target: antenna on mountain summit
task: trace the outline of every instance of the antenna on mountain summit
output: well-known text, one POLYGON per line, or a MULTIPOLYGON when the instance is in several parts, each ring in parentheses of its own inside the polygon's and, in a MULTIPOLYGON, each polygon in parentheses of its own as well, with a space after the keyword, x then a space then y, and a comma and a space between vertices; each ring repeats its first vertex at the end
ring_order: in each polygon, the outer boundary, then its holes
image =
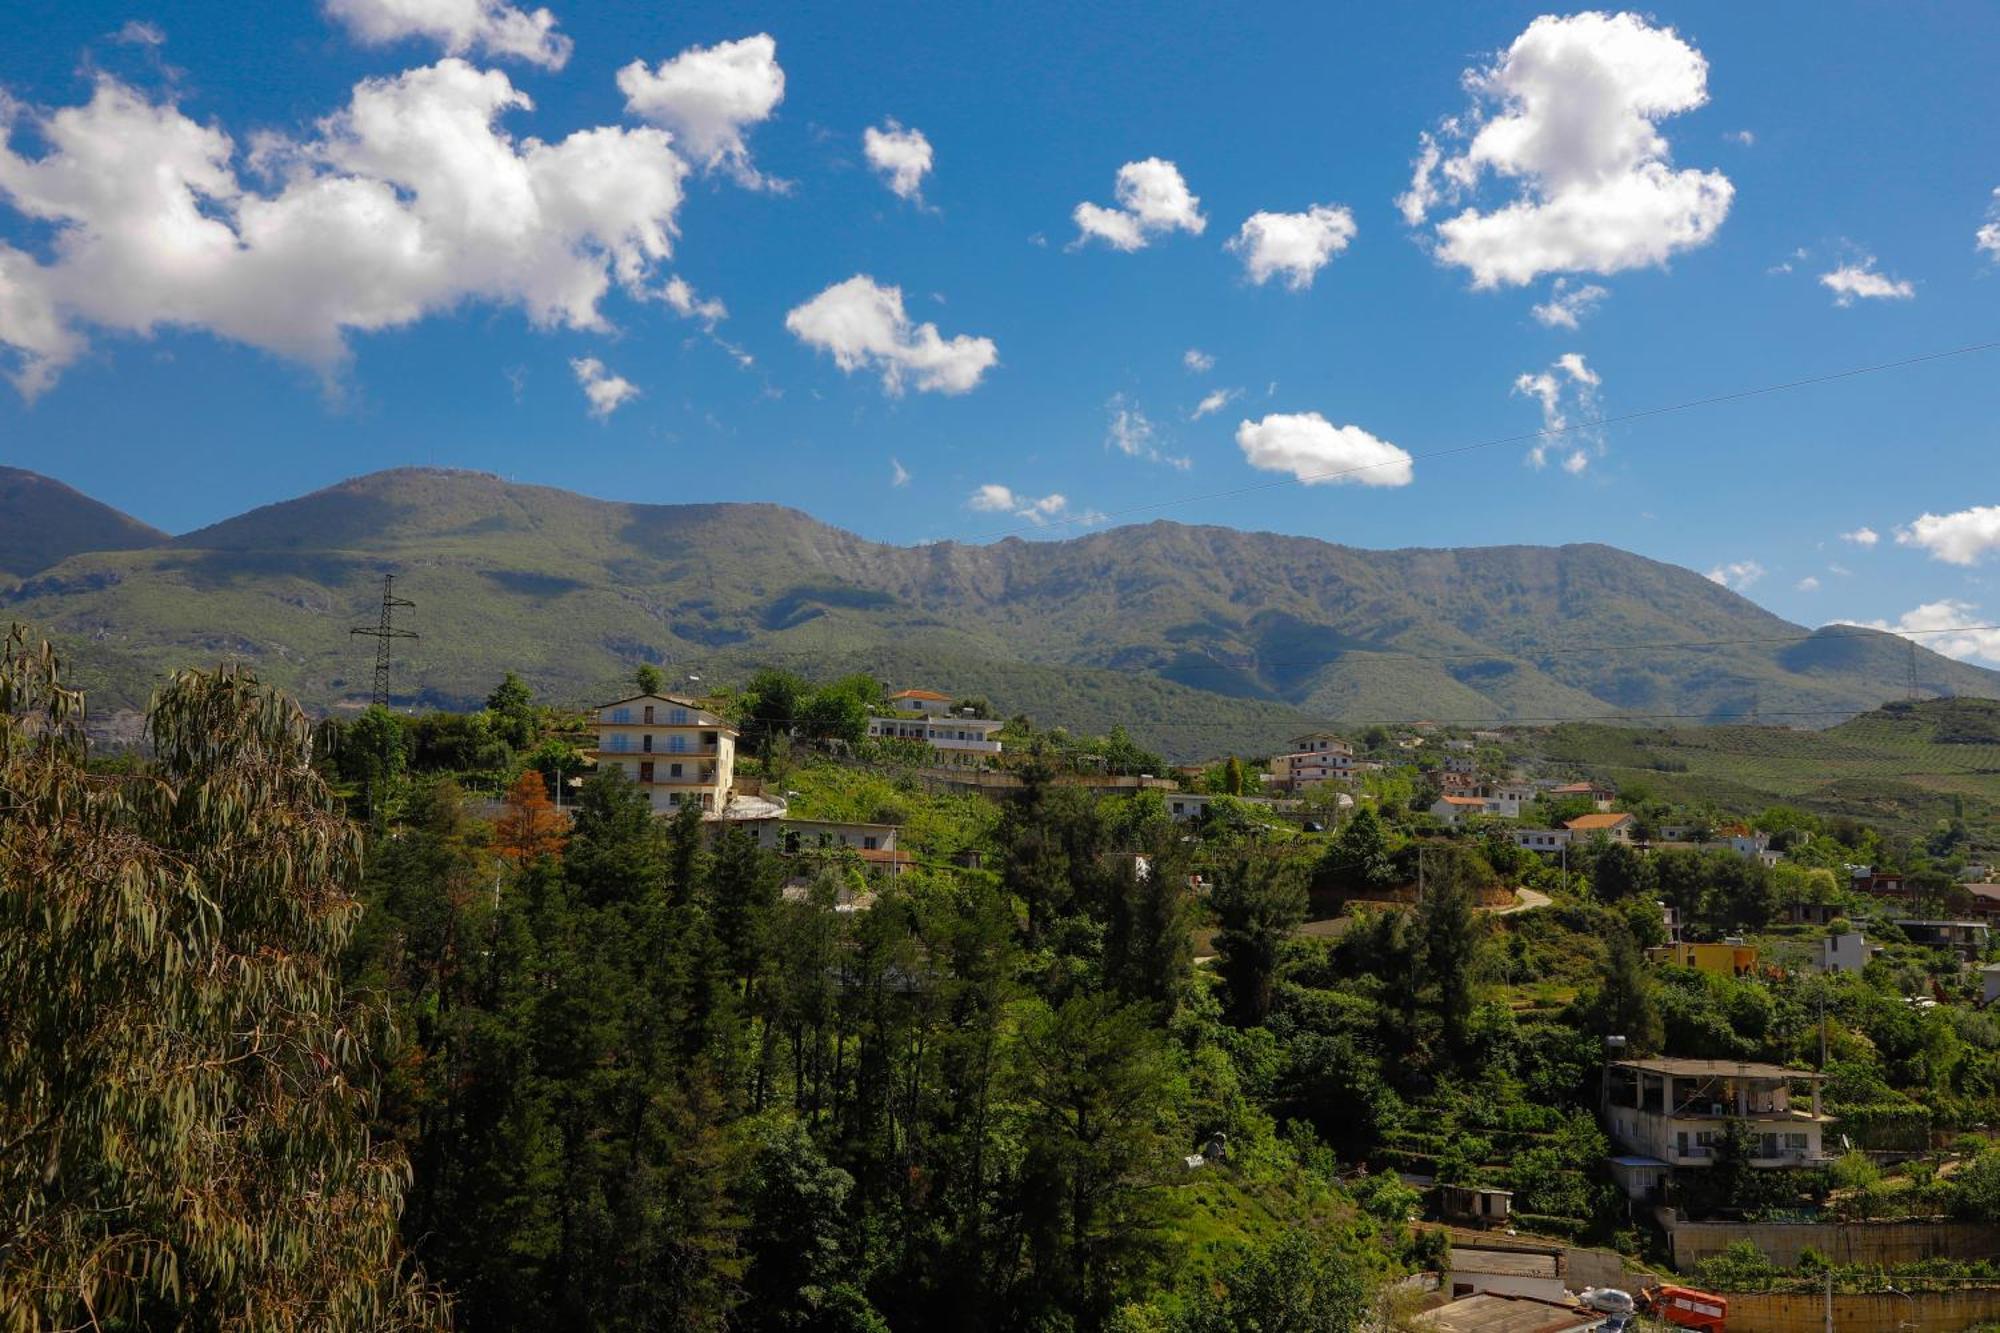
POLYGON ((387 706, 390 659, 390 641, 394 639, 416 639, 421 637, 412 631, 394 628, 392 622, 393 608, 413 608, 416 603, 393 595, 393 575, 385 574, 378 626, 355 626, 349 631, 353 635, 372 637, 378 641, 371 704, 387 706))

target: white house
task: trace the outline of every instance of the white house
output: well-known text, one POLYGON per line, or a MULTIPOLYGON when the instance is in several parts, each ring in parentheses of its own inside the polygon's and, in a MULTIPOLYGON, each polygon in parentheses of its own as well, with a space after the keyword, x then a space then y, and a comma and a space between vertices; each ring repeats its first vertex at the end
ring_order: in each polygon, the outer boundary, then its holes
MULTIPOLYGON (((1216 801, 1225 800, 1274 811, 1282 807, 1275 798, 1258 796, 1230 796, 1208 793, 1169 792, 1165 798, 1168 813, 1176 822, 1189 822, 1202 818, 1216 801)), ((1299 802, 1287 802, 1285 807, 1296 807, 1299 802)))
POLYGON ((1469 818, 1489 813, 1485 799, 1477 797, 1443 795, 1430 808, 1430 813, 1445 824, 1454 826, 1469 818))
POLYGON ((618 771, 643 789, 655 813, 670 813, 691 802, 705 811, 719 811, 726 803, 733 786, 736 731, 724 718, 691 700, 665 695, 639 694, 605 704, 593 710, 599 744, 590 754, 600 771, 618 771))
POLYGON ((1533 784, 1517 781, 1505 781, 1488 784, 1484 794, 1490 813, 1509 818, 1518 818, 1523 807, 1532 804, 1538 793, 1533 784))
POLYGON ((1516 846, 1531 851, 1550 853, 1558 853, 1571 844, 1572 837, 1568 829, 1517 828, 1509 831, 1509 835, 1516 846))
POLYGON ((1859 973, 1873 956, 1881 952, 1880 946, 1870 946, 1861 932, 1851 931, 1842 934, 1821 936, 1816 942, 1815 969, 1823 973, 1859 973))
POLYGON ((871 737, 925 742, 934 750, 940 763, 962 766, 981 766, 987 758, 1003 752, 1003 743, 992 737, 1006 725, 1001 721, 952 712, 950 696, 927 690, 911 689, 889 696, 890 714, 869 717, 867 735, 871 737))

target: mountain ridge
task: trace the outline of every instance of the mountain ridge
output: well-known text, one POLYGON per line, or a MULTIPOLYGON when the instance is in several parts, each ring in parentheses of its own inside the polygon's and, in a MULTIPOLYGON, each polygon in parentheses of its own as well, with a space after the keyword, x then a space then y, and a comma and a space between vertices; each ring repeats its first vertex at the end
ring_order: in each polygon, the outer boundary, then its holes
MULTIPOLYGON (((864 663, 907 684, 918 671, 950 671, 941 687, 995 695, 1008 679, 1066 725, 1134 725, 1191 750, 1199 734, 1181 714, 1206 710, 1265 741, 1313 720, 1519 720, 1631 714, 1725 720, 1754 715, 1825 726, 1906 692, 1909 642, 1872 630, 1799 627, 1691 571, 1599 543, 1375 550, 1285 534, 1156 520, 1055 541, 876 543, 786 506, 752 501, 652 506, 447 469, 398 469, 356 477, 140 548, 70 552, 5 592, 10 614, 57 636, 117 699, 143 699, 144 676, 200 659, 244 659, 318 708, 364 698, 368 658, 346 629, 373 621, 383 573, 419 604, 407 622, 425 637, 399 647, 404 696, 444 705, 473 703, 509 668, 556 697, 582 697, 644 660, 674 663, 718 679, 765 661, 818 670, 864 663)), ((1917 650, 1921 679, 1941 694, 2000 695, 2000 674, 1917 650)))
POLYGON ((168 535, 47 475, 16 467, 0 466, 0 576, 26 577, 73 555, 103 550, 134 549, 166 543, 168 535))

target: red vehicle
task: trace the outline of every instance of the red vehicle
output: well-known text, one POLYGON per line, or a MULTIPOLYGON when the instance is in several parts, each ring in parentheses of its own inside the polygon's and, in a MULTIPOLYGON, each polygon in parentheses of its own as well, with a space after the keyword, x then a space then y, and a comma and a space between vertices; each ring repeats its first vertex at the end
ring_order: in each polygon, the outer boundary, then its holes
POLYGON ((1716 1333, 1724 1333, 1728 1302, 1722 1296, 1678 1286, 1661 1285, 1644 1289, 1639 1296, 1638 1305, 1641 1310, 1661 1318, 1674 1326, 1716 1333))

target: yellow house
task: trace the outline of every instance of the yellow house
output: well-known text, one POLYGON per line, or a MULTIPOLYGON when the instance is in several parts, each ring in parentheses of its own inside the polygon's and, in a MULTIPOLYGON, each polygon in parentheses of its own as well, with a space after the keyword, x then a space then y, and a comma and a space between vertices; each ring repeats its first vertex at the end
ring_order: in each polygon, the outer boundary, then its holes
POLYGON ((1695 943, 1683 942, 1652 947, 1645 951, 1650 961, 1689 968, 1719 976, 1738 977, 1749 975, 1756 967, 1759 952, 1754 946, 1726 943, 1695 943))
POLYGON ((733 784, 736 731, 723 718, 692 701, 670 696, 641 694, 608 703, 594 710, 599 745, 591 754, 600 769, 616 769, 645 791, 655 813, 670 813, 691 802, 708 812, 720 811, 727 803, 733 784))

